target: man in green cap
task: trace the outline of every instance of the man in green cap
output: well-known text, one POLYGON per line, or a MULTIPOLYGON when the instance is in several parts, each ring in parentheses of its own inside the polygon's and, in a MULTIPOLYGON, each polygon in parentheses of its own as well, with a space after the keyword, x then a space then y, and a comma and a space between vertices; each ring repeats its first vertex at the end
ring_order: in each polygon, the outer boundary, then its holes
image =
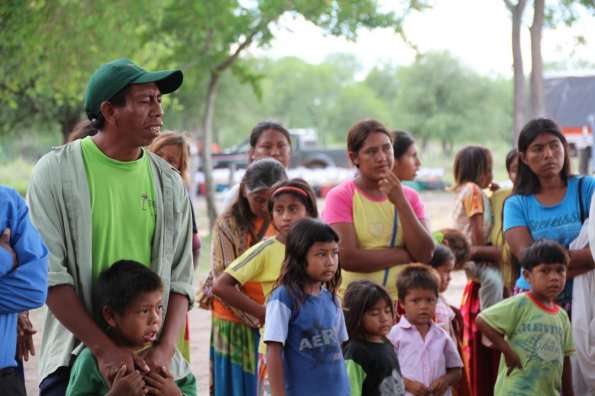
POLYGON ((159 135, 162 124, 161 96, 175 91, 182 84, 183 76, 180 70, 149 72, 127 59, 120 59, 100 66, 91 77, 87 87, 84 103, 85 111, 98 133, 54 149, 39 160, 31 176, 28 193, 32 219, 50 250, 47 305, 49 309, 45 320, 40 359, 40 395, 64 395, 68 383, 70 368, 83 343, 89 348, 97 360, 100 371, 109 384, 120 369, 161 372, 161 367, 168 365, 176 380, 190 374, 189 366, 180 356, 175 346, 186 314, 194 299, 190 209, 188 196, 179 174, 160 158, 144 149, 159 135), (98 307, 93 305, 92 287, 99 274, 113 263, 122 259, 135 260, 145 265, 161 276, 164 283, 163 307, 164 323, 158 342, 147 351, 139 355, 116 346, 104 332, 98 307))

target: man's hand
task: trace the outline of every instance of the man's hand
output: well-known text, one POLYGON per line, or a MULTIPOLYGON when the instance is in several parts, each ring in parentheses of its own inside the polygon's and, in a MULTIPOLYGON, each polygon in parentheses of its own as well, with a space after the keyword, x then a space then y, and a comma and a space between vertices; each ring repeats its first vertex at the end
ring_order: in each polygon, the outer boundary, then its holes
POLYGON ((17 329, 17 358, 26 361, 29 359, 29 355, 34 356, 35 354, 35 349, 32 336, 37 333, 29 319, 29 311, 25 311, 18 314, 17 329))
POLYGON ((126 366, 123 365, 117 372, 110 390, 105 396, 126 396, 130 395, 135 396, 141 396, 146 394, 147 390, 145 387, 145 383, 139 371, 134 370, 126 374, 127 370, 126 366))
POLYGON ((115 346, 108 348, 96 356, 97 361, 100 372, 110 386, 121 369, 124 365, 127 372, 133 372, 137 368, 143 373, 149 372, 150 370, 143 358, 134 354, 126 349, 115 346))
POLYGON ((147 386, 148 392, 156 396, 182 396, 182 393, 175 382, 172 374, 168 371, 166 367, 161 367, 160 371, 152 371, 145 375, 144 379, 147 386))
POLYGON ((153 347, 141 354, 142 357, 150 369, 150 371, 161 372, 161 367, 168 367, 175 353, 175 347, 168 347, 160 343, 153 346, 153 347))
POLYGON ((2 234, 0 234, 0 247, 1 247, 9 251, 9 252, 12 256, 13 257, 12 268, 17 267, 18 263, 17 257, 15 252, 12 248, 9 243, 10 241, 10 230, 11 229, 7 228, 3 230, 2 234))

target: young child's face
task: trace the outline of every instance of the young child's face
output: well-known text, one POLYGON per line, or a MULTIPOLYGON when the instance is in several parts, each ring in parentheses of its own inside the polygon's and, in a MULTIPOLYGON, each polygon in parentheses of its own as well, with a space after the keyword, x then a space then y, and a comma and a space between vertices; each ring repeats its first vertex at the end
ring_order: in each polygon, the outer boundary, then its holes
POLYGON ((277 196, 272 209, 272 214, 273 224, 283 238, 286 239, 289 228, 291 224, 298 220, 308 216, 307 210, 302 201, 294 195, 290 193, 282 193, 277 196))
POLYGON ((394 323, 393 315, 391 305, 386 300, 381 299, 364 313, 362 320, 363 331, 366 335, 368 340, 374 342, 380 342, 385 335, 386 337, 394 323))
POLYGON ((529 271, 525 269, 523 272, 526 279, 531 285, 531 291, 539 300, 547 302, 553 302, 564 288, 566 280, 566 272, 567 268, 565 264, 561 263, 541 263, 529 271))
POLYGON ((451 273, 454 268, 454 258, 446 261, 441 265, 439 267, 435 268, 438 273, 440 277, 440 281, 439 292, 444 293, 447 289, 451 280, 451 273))
POLYGON ((337 270, 339 258, 338 253, 338 243, 333 241, 334 242, 315 242, 309 249, 307 255, 307 264, 306 273, 312 282, 328 282, 333 278, 337 270))
POLYGON ((179 171, 180 171, 181 160, 182 156, 182 148, 175 144, 171 144, 161 147, 158 151, 157 149, 155 153, 169 163, 173 167, 179 171))
POLYGON ((408 321, 414 326, 423 325, 427 325, 432 319, 434 315, 437 301, 437 295, 432 289, 410 289, 401 304, 405 312, 408 321))
POLYGON ((141 293, 131 302, 122 315, 115 313, 112 325, 111 323, 112 332, 123 342, 125 342, 127 347, 141 347, 150 342, 154 342, 161 327, 162 323, 163 308, 162 293, 159 289, 151 292, 141 293))

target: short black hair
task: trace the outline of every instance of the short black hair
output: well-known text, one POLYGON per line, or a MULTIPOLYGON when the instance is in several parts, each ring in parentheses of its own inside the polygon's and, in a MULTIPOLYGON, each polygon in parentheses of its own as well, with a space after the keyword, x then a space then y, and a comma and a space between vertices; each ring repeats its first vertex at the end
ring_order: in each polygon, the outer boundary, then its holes
POLYGON ((415 263, 406 265, 402 271, 398 274, 396 283, 398 294, 398 298, 402 303, 410 290, 415 289, 432 290, 438 298, 439 292, 440 278, 434 269, 428 265, 415 263))
POLYGON ((565 248, 556 241, 544 239, 540 239, 533 242, 523 250, 521 265, 525 269, 529 271, 541 264, 563 264, 568 267, 570 259, 569 255, 565 248))
POLYGON ((147 267, 133 260, 119 260, 100 274, 94 286, 94 298, 97 308, 101 311, 104 307, 108 306, 116 312, 121 315, 137 296, 143 293, 151 292, 159 290, 163 290, 163 283, 160 277, 147 267))
MULTIPOLYGON (((131 90, 131 85, 129 84, 116 93, 113 97, 106 101, 110 103, 115 107, 126 107, 126 98, 128 94, 131 90)), ((97 131, 102 129, 105 123, 105 119, 102 113, 100 112, 97 118, 91 121, 90 129, 97 131)))

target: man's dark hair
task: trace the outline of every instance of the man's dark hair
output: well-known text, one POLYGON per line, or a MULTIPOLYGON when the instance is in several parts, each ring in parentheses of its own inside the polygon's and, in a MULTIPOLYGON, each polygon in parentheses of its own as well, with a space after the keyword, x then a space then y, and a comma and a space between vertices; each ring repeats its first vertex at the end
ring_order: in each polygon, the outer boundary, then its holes
POLYGON ((126 309, 133 300, 140 294, 163 289, 163 284, 161 278, 155 273, 145 266, 133 260, 121 260, 116 262, 110 267, 101 273, 94 286, 94 298, 97 309, 102 310, 106 305, 119 314, 123 314, 126 309))
MULTIPOLYGON (((108 100, 106 101, 110 103, 115 107, 126 107, 126 97, 131 89, 131 85, 128 85, 125 87, 108 100)), ((105 123, 105 119, 101 111, 96 119, 92 120, 91 124, 91 128, 97 130, 101 130, 105 123)))

